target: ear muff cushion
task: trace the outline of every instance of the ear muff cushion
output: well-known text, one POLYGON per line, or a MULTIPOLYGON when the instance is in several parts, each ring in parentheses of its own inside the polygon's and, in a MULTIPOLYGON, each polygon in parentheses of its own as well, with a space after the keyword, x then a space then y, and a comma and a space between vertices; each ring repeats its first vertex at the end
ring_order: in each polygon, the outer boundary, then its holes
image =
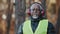
POLYGON ((30 10, 30 9, 25 10, 28 11, 26 13, 30 16, 31 15, 30 10))
POLYGON ((41 11, 42 16, 44 16, 44 10, 41 11))

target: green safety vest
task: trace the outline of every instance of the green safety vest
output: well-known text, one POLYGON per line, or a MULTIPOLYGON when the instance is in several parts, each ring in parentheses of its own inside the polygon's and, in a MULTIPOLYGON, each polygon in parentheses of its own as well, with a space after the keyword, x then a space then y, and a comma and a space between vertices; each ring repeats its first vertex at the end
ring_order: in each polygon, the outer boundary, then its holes
POLYGON ((38 26, 35 31, 34 33, 33 32, 31 26, 31 21, 29 20, 25 21, 23 27, 23 34, 42 34, 47 34, 47 30, 48 24, 48 20, 44 19, 45 20, 41 20, 38 25, 38 26))

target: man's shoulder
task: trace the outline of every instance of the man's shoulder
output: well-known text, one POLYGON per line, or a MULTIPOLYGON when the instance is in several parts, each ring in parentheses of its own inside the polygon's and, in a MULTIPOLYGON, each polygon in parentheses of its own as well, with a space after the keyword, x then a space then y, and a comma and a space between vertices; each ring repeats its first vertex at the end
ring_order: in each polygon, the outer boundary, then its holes
POLYGON ((23 23, 19 26, 23 27, 24 23, 23 23))
POLYGON ((48 25, 54 25, 52 23, 48 21, 48 25))
POLYGON ((48 27, 50 28, 54 28, 53 24, 50 22, 48 22, 48 27))
POLYGON ((24 24, 25 23, 21 23, 19 27, 19 29, 22 29, 24 24))

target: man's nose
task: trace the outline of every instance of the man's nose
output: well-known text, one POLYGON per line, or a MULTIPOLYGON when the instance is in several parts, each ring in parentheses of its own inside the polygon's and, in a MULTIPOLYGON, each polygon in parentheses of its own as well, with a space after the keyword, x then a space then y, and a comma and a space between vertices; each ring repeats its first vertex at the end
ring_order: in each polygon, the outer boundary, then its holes
POLYGON ((37 13, 37 10, 34 10, 34 13, 37 13))

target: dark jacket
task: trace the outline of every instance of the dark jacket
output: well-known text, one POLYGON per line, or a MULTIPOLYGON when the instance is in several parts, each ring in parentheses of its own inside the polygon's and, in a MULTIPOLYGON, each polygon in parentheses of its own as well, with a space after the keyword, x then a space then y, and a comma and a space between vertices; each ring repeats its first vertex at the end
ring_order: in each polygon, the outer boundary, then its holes
MULTIPOLYGON (((51 24, 50 22, 48 22, 48 30, 47 30, 47 34, 55 34, 55 30, 53 24, 51 24)), ((34 33, 39 23, 38 23, 38 21, 31 21, 31 26, 34 33), (37 22, 37 23, 36 22, 37 22)), ((20 26, 18 30, 17 34, 23 34, 23 24, 21 25, 20 26)))

